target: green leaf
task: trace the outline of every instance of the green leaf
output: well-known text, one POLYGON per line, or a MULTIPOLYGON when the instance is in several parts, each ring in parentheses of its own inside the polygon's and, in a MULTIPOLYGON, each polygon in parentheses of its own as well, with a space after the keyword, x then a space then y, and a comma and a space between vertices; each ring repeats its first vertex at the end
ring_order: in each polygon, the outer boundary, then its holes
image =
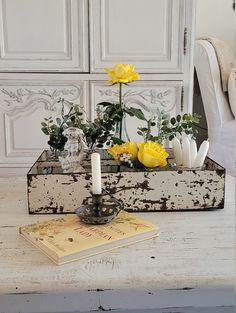
POLYGON ((141 120, 147 121, 146 120, 146 119, 141 109, 134 108, 130 107, 132 108, 125 108, 125 112, 131 116, 134 116, 141 120))
POLYGON ((169 124, 169 120, 164 120, 162 123, 163 126, 165 126, 169 124))
POLYGON ((162 117, 164 119, 168 119, 169 118, 169 114, 163 114, 162 117))
POLYGON ((176 119, 178 123, 179 122, 181 121, 181 115, 177 115, 176 119))
POLYGON ((176 120, 173 116, 170 121, 173 126, 176 122, 176 120))
POLYGON ((111 106, 107 106, 105 110, 103 111, 108 114, 115 111, 113 107, 111 106))
POLYGON ((143 136, 143 133, 141 131, 137 131, 137 135, 138 134, 141 136, 143 136))
POLYGON ((176 136, 172 135, 168 137, 170 138, 169 139, 170 141, 174 139, 174 137, 176 136))
POLYGON ((42 132, 46 135, 49 135, 49 133, 48 129, 44 128, 41 128, 42 132))
POLYGON ((157 123, 153 122, 152 121, 151 126, 155 126, 156 124, 157 123))
POLYGON ((188 114, 186 112, 183 116, 183 120, 187 120, 188 118, 188 114))
POLYGON ((60 118, 56 118, 56 121, 59 126, 61 123, 61 119, 60 118))
POLYGON ((80 113, 80 107, 77 105, 75 105, 74 108, 74 110, 77 114, 80 113))
POLYGON ((159 139, 159 137, 157 136, 152 136, 151 140, 154 141, 158 141, 159 139))
POLYGON ((41 125, 45 127, 47 127, 47 124, 45 122, 41 122, 41 125))
POLYGON ((116 122, 120 122, 121 121, 121 117, 119 115, 115 115, 113 118, 114 121, 116 122))
POLYGON ((125 142, 121 139, 117 137, 112 137, 111 139, 114 144, 116 144, 120 145, 124 143, 125 142))
POLYGON ((56 124, 52 124, 54 125, 51 125, 51 129, 54 130, 58 130, 59 128, 56 124))
POLYGON ((100 102, 102 103, 98 103, 97 105, 104 106, 104 107, 108 106, 113 105, 112 103, 108 102, 100 102))

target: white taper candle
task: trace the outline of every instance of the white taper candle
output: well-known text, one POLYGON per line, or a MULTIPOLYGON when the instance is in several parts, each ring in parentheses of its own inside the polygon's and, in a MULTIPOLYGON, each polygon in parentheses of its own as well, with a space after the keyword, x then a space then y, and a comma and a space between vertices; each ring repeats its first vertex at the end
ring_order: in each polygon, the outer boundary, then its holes
POLYGON ((182 141, 182 162, 184 167, 191 168, 191 159, 190 146, 190 142, 188 138, 189 137, 184 137, 182 141))
POLYGON ((204 161, 206 157, 209 147, 209 141, 207 140, 205 141, 203 141, 200 147, 198 152, 194 163, 194 167, 199 167, 203 166, 204 161))
POLYGON ((193 167, 197 154, 197 145, 195 140, 193 139, 191 139, 190 141, 190 145, 191 161, 191 167, 193 167))
POLYGON ((176 136, 172 141, 174 155, 176 163, 177 167, 178 166, 182 165, 182 150, 180 142, 176 136))
POLYGON ((100 194, 102 193, 101 180, 101 167, 100 154, 95 152, 96 153, 92 153, 91 157, 92 175, 92 193, 95 194, 100 194))

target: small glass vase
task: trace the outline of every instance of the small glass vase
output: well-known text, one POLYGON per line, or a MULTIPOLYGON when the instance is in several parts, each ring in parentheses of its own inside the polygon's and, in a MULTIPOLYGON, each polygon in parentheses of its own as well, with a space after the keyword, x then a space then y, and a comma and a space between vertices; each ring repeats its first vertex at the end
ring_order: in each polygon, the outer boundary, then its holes
POLYGON ((125 113, 122 120, 123 121, 117 122, 116 127, 115 133, 115 137, 120 139, 125 142, 130 141, 130 138, 127 130, 126 115, 125 113))

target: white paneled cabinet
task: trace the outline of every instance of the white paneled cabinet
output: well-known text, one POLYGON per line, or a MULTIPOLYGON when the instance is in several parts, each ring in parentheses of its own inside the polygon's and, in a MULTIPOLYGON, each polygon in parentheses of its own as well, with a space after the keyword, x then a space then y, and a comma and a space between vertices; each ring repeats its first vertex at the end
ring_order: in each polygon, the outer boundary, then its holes
POLYGON ((90 20, 91 40, 91 72, 103 73, 104 67, 111 67, 114 63, 118 61, 122 63, 132 63, 140 73, 164 73, 183 72, 183 68, 184 28, 185 25, 183 15, 185 8, 185 0, 150 0, 146 1, 142 0, 91 0, 90 20))
MULTIPOLYGON (((143 109, 148 114, 162 108, 172 115, 186 111, 192 111, 192 77, 193 67, 192 63, 194 32, 195 0, 20 0, 0 0, 0 174, 25 172, 34 161, 42 149, 47 146, 47 137, 40 132, 40 123, 45 116, 58 116, 60 109, 56 100, 60 97, 79 103, 84 106, 88 118, 94 118, 96 114, 96 103, 103 101, 117 101, 117 86, 107 86, 107 77, 104 73, 104 67, 111 67, 116 63, 132 63, 141 75, 141 80, 124 87, 124 103, 143 109)), ((129 135, 133 139, 139 139, 135 132, 135 128, 140 125, 140 121, 128 117, 126 121, 129 135)))
POLYGON ((17 72, 26 71, 62 71, 66 72, 71 71, 84 72, 88 71, 88 5, 87 0, 0 0, 0 34, 1 38, 0 65, 0 70, 17 72))

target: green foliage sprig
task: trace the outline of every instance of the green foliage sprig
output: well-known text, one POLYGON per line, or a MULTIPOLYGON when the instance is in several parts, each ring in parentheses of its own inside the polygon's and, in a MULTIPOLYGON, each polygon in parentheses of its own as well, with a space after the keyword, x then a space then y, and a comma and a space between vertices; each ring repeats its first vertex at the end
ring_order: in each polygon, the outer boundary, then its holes
POLYGON ((104 145, 109 146, 112 144, 122 144, 124 141, 120 138, 114 135, 126 113, 130 116, 146 122, 146 127, 138 127, 137 132, 143 139, 146 142, 150 140, 155 142, 162 143, 166 140, 171 140, 178 134, 185 133, 194 137, 193 125, 199 123, 200 116, 196 114, 185 113, 182 117, 180 114, 175 117, 171 117, 162 110, 148 118, 147 119, 141 109, 130 107, 124 107, 120 104, 115 104, 107 102, 102 102, 97 105, 102 108, 98 117, 92 121, 86 120, 84 117, 85 113, 81 107, 77 104, 74 104, 63 99, 58 99, 62 106, 61 113, 61 118, 58 117, 54 122, 53 117, 45 118, 41 125, 41 129, 45 135, 49 136, 48 144, 53 151, 59 150, 62 151, 67 140, 67 139, 63 134, 64 129, 71 127, 77 127, 83 131, 86 143, 89 149, 91 150, 104 147, 104 145), (67 114, 64 113, 65 109, 65 104, 67 104, 70 108, 67 114))
POLYGON ((159 111, 157 115, 152 115, 150 119, 146 119, 147 125, 146 127, 138 127, 137 133, 144 138, 145 142, 150 140, 161 144, 165 140, 171 140, 178 134, 184 133, 190 135, 194 138, 198 130, 193 131, 193 125, 198 124, 200 116, 196 114, 185 113, 182 117, 180 114, 175 117, 171 117, 163 111, 159 111), (152 130, 157 130, 157 135, 152 135, 152 130))
POLYGON ((111 126, 110 131, 115 131, 116 134, 120 133, 118 137, 113 135, 112 134, 111 139, 114 144, 121 144, 124 142, 121 137, 120 128, 125 115, 127 114, 132 117, 135 117, 141 120, 146 120, 146 119, 142 111, 142 110, 136 108, 123 106, 122 103, 116 103, 118 104, 107 102, 102 102, 97 105, 103 107, 103 111, 102 118, 106 126, 111 126))
POLYGON ((76 127, 81 128, 82 126, 82 122, 81 118, 83 114, 82 110, 79 105, 73 104, 63 99, 59 99, 57 103, 61 103, 62 108, 61 111, 61 118, 58 117, 54 122, 53 117, 45 118, 43 122, 41 122, 41 129, 44 134, 49 136, 49 140, 48 143, 52 151, 58 151, 56 150, 62 151, 64 148, 67 139, 63 134, 64 129, 68 128, 69 127, 76 127), (66 115, 65 113, 65 103, 69 105, 70 107, 69 111, 66 115))
POLYGON ((102 148, 104 144, 110 145, 112 141, 110 141, 115 129, 114 125, 117 118, 110 113, 106 115, 104 113, 104 118, 98 117, 93 121, 85 120, 83 116, 85 113, 82 108, 78 105, 67 101, 63 99, 59 99, 58 103, 60 103, 62 107, 61 114, 61 118, 56 118, 55 122, 52 117, 46 118, 44 120, 41 124, 41 129, 44 134, 49 136, 48 144, 53 151, 57 150, 62 151, 67 140, 67 139, 63 134, 64 129, 71 127, 77 127, 83 131, 86 143, 89 149, 92 150, 96 148, 102 148), (66 104, 71 108, 67 114, 64 114, 65 104, 66 104))

